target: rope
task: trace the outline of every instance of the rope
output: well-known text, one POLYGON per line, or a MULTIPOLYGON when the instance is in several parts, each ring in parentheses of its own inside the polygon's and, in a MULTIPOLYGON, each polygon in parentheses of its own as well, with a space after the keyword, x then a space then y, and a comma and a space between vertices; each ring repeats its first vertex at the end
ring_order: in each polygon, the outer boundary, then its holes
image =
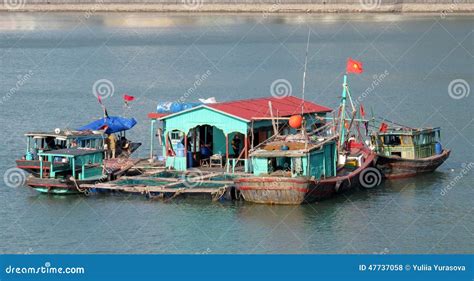
POLYGON ((174 194, 174 195, 166 200, 164 201, 167 202, 168 202, 172 200, 180 195, 184 192, 185 188, 179 188, 174 194))
POLYGON ((228 187, 227 184, 226 186, 219 188, 218 191, 215 192, 212 196, 212 201, 219 201, 226 192, 228 187))
POLYGON ((74 184, 78 192, 79 191, 81 193, 85 194, 83 195, 88 195, 88 190, 87 188, 81 189, 77 182, 75 178, 71 176, 70 179, 74 184))

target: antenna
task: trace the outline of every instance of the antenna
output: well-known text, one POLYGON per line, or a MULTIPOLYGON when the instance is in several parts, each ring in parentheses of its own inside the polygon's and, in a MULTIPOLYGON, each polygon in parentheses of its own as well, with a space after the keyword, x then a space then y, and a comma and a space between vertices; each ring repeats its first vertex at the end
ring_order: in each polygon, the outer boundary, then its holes
POLYGON ((303 109, 305 94, 306 75, 307 67, 307 63, 309 47, 310 37, 311 31, 310 33, 310 29, 308 26, 308 31, 307 42, 306 51, 304 68, 303 77, 302 94, 302 98, 303 102, 302 107, 302 115, 303 113, 303 109))

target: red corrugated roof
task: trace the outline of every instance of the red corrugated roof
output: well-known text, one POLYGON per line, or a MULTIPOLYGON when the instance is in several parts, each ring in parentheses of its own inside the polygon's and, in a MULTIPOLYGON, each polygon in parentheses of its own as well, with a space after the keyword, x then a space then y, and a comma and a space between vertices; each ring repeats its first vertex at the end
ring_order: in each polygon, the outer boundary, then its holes
POLYGON ((269 109, 268 102, 271 100, 274 116, 284 117, 296 114, 301 114, 302 104, 303 106, 303 113, 320 113, 333 111, 330 108, 313 103, 296 97, 290 96, 282 98, 277 98, 273 97, 269 98, 260 98, 241 100, 212 104, 205 104, 208 106, 217 110, 248 120, 258 117, 271 117, 269 109))

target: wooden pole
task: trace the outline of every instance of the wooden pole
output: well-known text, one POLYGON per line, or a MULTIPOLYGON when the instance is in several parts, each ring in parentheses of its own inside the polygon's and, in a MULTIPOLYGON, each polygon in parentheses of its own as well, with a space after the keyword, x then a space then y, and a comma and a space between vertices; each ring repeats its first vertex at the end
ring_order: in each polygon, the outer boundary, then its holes
POLYGON ((229 149, 228 140, 229 142, 228 134, 226 134, 225 136, 226 140, 225 138, 226 153, 226 161, 228 161, 229 157, 229 149))
POLYGON ((165 157, 171 156, 169 154, 169 146, 168 133, 170 132, 165 132, 165 157))
POLYGON ((245 152, 245 159, 248 159, 248 137, 246 134, 244 138, 245 142, 244 148, 245 152))
POLYGON ((155 119, 151 120, 150 137, 150 160, 153 160, 154 141, 155 135, 155 127, 154 125, 156 121, 154 120, 155 119))
POLYGON ((184 151, 186 166, 187 168, 188 155, 187 151, 188 145, 187 134, 185 131, 184 136, 184 151))
POLYGON ((251 123, 251 131, 250 129, 251 137, 251 147, 253 150, 254 142, 254 120, 252 120, 251 123))
POLYGON ((272 107, 272 104, 270 100, 268 103, 270 113, 272 120, 272 124, 274 132, 274 135, 277 135, 278 133, 274 119, 272 107))
POLYGON ((193 151, 195 154, 197 150, 196 145, 197 140, 196 127, 193 129, 193 145, 194 147, 193 151))

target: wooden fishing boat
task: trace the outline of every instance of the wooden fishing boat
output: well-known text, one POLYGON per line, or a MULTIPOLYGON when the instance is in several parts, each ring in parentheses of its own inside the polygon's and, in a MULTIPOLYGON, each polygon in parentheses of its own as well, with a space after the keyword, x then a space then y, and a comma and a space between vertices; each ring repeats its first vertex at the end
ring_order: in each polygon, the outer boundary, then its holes
POLYGON ((402 127, 390 128, 383 128, 382 132, 373 133, 371 140, 374 149, 378 155, 376 166, 382 173, 385 178, 392 179, 410 177, 415 176, 419 174, 433 172, 448 159, 451 151, 442 148, 440 141, 440 128, 429 128, 417 129, 402 127))
MULTIPOLYGON (((62 149, 76 148, 95 149, 103 149, 106 136, 105 130, 99 131, 92 130, 78 131, 64 130, 56 129, 56 132, 30 132, 25 134, 26 138, 26 151, 21 159, 16 160, 17 167, 26 171, 35 177, 39 177, 40 173, 40 164, 39 153, 62 149)), ((117 158, 127 158, 141 146, 141 143, 127 141, 128 149, 123 149, 123 145, 119 143, 116 155, 117 158)), ((46 159, 43 159, 43 171, 48 173, 50 165, 46 159)), ((118 138, 123 140, 124 135, 120 134, 118 138)), ((61 165, 61 163, 55 163, 55 165, 61 165)))
MULTIPOLYGON (((102 149, 104 144, 104 136, 103 132, 83 131, 69 131, 56 129, 56 132, 30 132, 25 134, 26 138, 26 151, 22 158, 16 161, 17 167, 24 170, 37 178, 40 174, 40 164, 39 153, 44 152, 75 147, 81 148, 102 149)), ((48 172, 51 164, 45 159, 43 159, 43 168, 44 172, 48 172)), ((63 165, 67 166, 67 164, 55 163, 56 166, 63 165)))
POLYGON ((111 174, 106 172, 103 166, 103 160, 104 150, 90 149, 71 148, 69 149, 62 149, 39 153, 40 159, 40 171, 39 178, 31 175, 26 181, 26 185, 42 193, 59 194, 75 194, 84 192, 85 190, 80 188, 82 184, 89 184, 108 181, 111 177, 111 174), (48 164, 49 169, 42 169, 48 164), (42 160, 47 158, 47 162, 42 160))
MULTIPOLYGON (((337 169, 336 163, 337 154, 335 137, 323 140, 318 143, 306 144, 302 142, 274 141, 262 146, 259 150, 254 151, 251 155, 251 160, 254 170, 254 176, 238 178, 234 181, 244 200, 255 203, 274 204, 295 204, 310 203, 359 186, 364 171, 375 163, 376 154, 366 148, 353 149, 347 155, 347 159, 351 160, 337 169), (283 162, 283 169, 274 167, 283 162), (276 150, 277 146, 284 147, 284 150, 276 150), (284 163, 287 163, 286 169, 284 163)), ((379 184, 381 179, 375 179, 379 184)))

